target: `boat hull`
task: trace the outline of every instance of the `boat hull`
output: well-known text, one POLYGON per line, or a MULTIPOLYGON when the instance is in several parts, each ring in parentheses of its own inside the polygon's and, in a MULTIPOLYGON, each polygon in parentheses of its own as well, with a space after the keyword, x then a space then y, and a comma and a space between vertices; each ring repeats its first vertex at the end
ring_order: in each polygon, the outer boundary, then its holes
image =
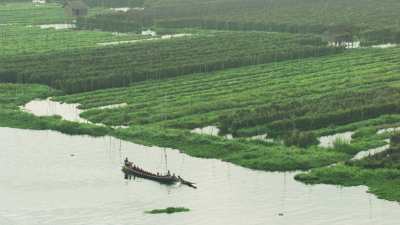
POLYGON ((142 172, 143 171, 139 171, 127 166, 124 166, 123 165, 122 170, 124 173, 132 176, 139 177, 146 179, 152 180, 160 183, 165 184, 171 185, 176 183, 179 182, 179 179, 175 177, 171 176, 159 176, 142 172))

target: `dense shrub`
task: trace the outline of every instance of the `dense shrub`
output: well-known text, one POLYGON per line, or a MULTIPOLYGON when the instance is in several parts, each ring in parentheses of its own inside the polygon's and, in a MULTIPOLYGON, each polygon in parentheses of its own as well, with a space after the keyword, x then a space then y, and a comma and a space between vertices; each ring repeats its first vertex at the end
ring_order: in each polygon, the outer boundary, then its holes
POLYGON ((295 130, 293 131, 292 131, 284 137, 284 141, 285 145, 290 146, 294 145, 297 146, 302 147, 304 148, 314 144, 318 144, 318 140, 316 136, 311 132, 302 132, 295 130))

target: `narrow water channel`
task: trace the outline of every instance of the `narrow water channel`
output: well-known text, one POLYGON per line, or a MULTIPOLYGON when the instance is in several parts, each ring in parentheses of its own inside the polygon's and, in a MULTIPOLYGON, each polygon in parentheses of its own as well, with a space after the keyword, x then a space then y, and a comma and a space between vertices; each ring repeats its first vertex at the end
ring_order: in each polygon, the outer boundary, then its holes
POLYGON ((326 185, 308 186, 293 180, 294 173, 275 173, 250 170, 217 160, 193 158, 174 150, 167 149, 168 169, 196 182, 199 188, 195 189, 184 186, 164 186, 144 179, 125 180, 120 169, 122 159, 127 156, 143 168, 154 171, 164 171, 166 166, 162 148, 143 146, 118 140, 110 137, 96 138, 85 136, 70 136, 51 131, 36 131, 6 128, 0 128, 0 224, 16 225, 33 224, 48 225, 95 224, 99 225, 154 224, 176 225, 199 224, 215 225, 228 224, 234 225, 255 224, 278 225, 282 224, 333 225, 397 225, 400 218, 398 203, 381 200, 366 192, 366 187, 341 188, 336 186, 326 185), (143 211, 169 206, 182 206, 190 208, 191 212, 169 215, 148 215, 143 211))

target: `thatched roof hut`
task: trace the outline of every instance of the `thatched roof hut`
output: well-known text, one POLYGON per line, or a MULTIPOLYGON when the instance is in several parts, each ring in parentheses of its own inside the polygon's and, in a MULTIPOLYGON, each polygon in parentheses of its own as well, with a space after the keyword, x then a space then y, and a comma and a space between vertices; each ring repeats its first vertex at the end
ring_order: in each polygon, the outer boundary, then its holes
POLYGON ((88 7, 83 1, 79 0, 69 0, 64 3, 64 11, 67 16, 78 17, 86 16, 88 13, 88 7))

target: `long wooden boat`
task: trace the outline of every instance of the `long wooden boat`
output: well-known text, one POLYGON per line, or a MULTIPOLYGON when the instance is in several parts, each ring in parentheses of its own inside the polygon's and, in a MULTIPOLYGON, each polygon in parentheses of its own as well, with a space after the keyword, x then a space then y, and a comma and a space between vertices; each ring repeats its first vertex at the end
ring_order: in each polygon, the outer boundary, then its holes
POLYGON ((195 185, 195 183, 185 180, 179 176, 171 175, 170 175, 169 171, 167 175, 161 175, 157 173, 157 174, 150 172, 144 170, 136 166, 135 167, 131 161, 130 163, 126 157, 126 159, 122 168, 122 170, 125 174, 127 176, 133 176, 151 180, 164 184, 173 185, 171 184, 180 183, 186 185, 193 188, 197 188, 195 185))
POLYGON ((174 184, 180 182, 180 180, 178 177, 169 175, 159 175, 145 171, 136 167, 135 167, 128 165, 124 165, 122 169, 122 171, 126 174, 151 180, 156 181, 160 183, 167 184, 174 184))

